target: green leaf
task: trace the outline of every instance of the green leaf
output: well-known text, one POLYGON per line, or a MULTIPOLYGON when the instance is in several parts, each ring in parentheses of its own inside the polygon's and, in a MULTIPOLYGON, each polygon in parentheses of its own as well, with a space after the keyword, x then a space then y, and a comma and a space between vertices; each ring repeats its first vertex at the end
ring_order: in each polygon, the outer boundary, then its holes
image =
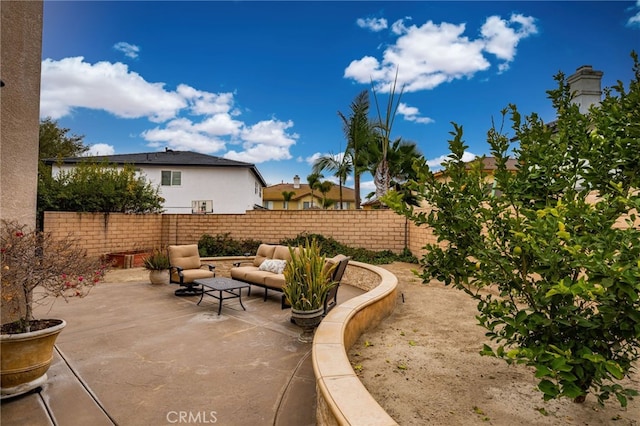
POLYGON ((618 363, 611 361, 606 361, 604 364, 606 370, 613 376, 617 379, 619 380, 623 379, 624 375, 624 373, 622 369, 618 363))
POLYGON ((552 382, 548 380, 543 380, 539 382, 538 387, 543 393, 546 396, 548 396, 552 398, 556 397, 560 392, 557 385, 552 382))

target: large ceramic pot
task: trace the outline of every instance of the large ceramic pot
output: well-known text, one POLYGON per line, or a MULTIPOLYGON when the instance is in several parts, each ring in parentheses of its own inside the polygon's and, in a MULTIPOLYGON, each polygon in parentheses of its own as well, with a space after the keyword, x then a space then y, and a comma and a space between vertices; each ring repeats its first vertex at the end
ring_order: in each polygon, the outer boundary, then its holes
POLYGON ((9 334, 0 334, 1 363, 0 367, 1 383, 0 395, 2 399, 25 393, 42 385, 47 381, 47 373, 52 361, 54 344, 59 334, 66 325, 65 320, 39 320, 50 322, 54 325, 44 329, 27 333, 9 334))
POLYGON ((166 270, 151 270, 149 274, 149 279, 151 283, 152 284, 156 285, 165 284, 169 284, 169 271, 168 269, 166 270))
POLYGON ((313 310, 303 310, 291 309, 291 317, 295 324, 302 328, 303 332, 299 335, 298 340, 303 343, 308 343, 312 342, 315 329, 320 323, 322 321, 324 308, 323 307, 313 310))

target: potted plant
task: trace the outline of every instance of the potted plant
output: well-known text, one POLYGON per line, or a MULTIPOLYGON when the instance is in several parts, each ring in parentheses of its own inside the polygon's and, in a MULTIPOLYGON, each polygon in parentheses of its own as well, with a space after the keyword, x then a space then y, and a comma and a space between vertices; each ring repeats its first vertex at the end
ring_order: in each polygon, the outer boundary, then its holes
POLYGON ((0 394, 2 398, 18 395, 39 387, 47 380, 46 372, 50 366, 55 340, 66 324, 63 319, 33 319, 33 304, 38 303, 42 304, 49 298, 67 300, 68 297, 83 297, 104 275, 106 267, 99 259, 86 256, 86 252, 77 246, 77 241, 70 236, 63 238, 55 238, 50 234, 28 229, 26 225, 3 220, 0 232, 0 270, 2 281, 2 301, 4 307, 12 306, 12 317, 18 320, 1 325, 0 341, 1 359, 0 371, 1 379, 0 394))
POLYGON ((152 284, 169 284, 169 270, 170 264, 168 255, 165 250, 154 249, 150 256, 143 258, 144 267, 150 271, 149 279, 152 284))
POLYGON ((337 284, 331 281, 332 271, 335 265, 327 266, 325 257, 321 255, 317 240, 314 238, 305 242, 305 246, 300 246, 296 249, 289 247, 291 260, 287 262, 284 270, 285 284, 282 289, 287 303, 291 306, 292 320, 304 330, 299 337, 300 342, 311 342, 313 338, 313 331, 321 321, 324 309, 324 303, 329 291, 337 284))

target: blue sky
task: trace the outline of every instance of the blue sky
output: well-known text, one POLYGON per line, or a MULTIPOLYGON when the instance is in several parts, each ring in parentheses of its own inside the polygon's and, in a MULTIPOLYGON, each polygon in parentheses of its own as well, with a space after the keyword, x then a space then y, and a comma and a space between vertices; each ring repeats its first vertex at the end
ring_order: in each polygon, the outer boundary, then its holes
MULTIPOLYGON (((613 86, 618 79, 628 84, 632 76, 630 50, 640 51, 640 0, 596 2, 514 1, 382 2, 205 1, 191 2, 146 1, 82 2, 44 1, 41 117, 51 117, 92 146, 93 154, 118 154, 172 149, 191 150, 255 164, 269 184, 291 181, 297 173, 305 183, 315 157, 343 152, 346 143, 337 110, 348 114, 349 106, 358 93, 375 85, 381 105, 387 105, 385 90, 398 72, 398 82, 406 86, 391 137, 415 141, 426 158, 438 164, 447 151, 451 121, 463 125, 470 156, 489 153, 485 134, 502 109, 513 102, 524 115, 535 111, 548 122, 555 118, 545 91, 556 87, 553 77, 559 70, 569 75, 584 64, 604 72, 603 87, 613 86)), ((373 191, 372 178, 363 175, 363 194, 373 191)))

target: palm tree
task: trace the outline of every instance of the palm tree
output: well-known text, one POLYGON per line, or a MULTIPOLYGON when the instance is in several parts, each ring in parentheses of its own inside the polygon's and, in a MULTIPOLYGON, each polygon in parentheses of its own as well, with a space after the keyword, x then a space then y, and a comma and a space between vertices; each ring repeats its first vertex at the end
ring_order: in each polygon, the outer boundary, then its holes
POLYGON ((389 98, 384 118, 381 113, 375 89, 372 85, 378 116, 378 120, 375 126, 377 132, 377 136, 376 140, 379 151, 379 155, 377 159, 377 164, 372 172, 374 176, 374 183, 376 187, 375 195, 378 200, 388 192, 391 183, 391 179, 388 158, 388 153, 391 142, 390 140, 393 124, 404 88, 401 89, 396 101, 397 78, 398 70, 397 70, 394 82, 390 89, 389 98))
POLYGON ((366 164, 364 160, 365 155, 373 134, 373 129, 368 117, 369 109, 369 95, 368 90, 364 90, 356 96, 350 106, 351 111, 348 117, 338 110, 338 115, 341 119, 343 123, 343 129, 347 142, 347 146, 344 156, 348 158, 352 166, 354 175, 354 184, 356 208, 359 209, 361 204, 360 193, 360 174, 366 170, 366 164))
POLYGON ((291 200, 295 193, 294 191, 283 191, 282 194, 287 211, 289 208, 289 204, 288 204, 291 200))
POLYGON ((344 153, 337 155, 329 154, 316 159, 313 165, 313 173, 320 173, 325 170, 334 172, 334 176, 338 178, 339 186, 339 200, 340 204, 338 208, 343 209, 343 187, 346 182, 348 175, 353 172, 353 165, 350 156, 344 153))
POLYGON ((332 189, 333 185, 334 184, 330 181, 325 181, 321 182, 318 182, 317 189, 323 194, 323 198, 322 205, 325 209, 334 203, 327 201, 331 201, 332 200, 327 200, 327 196, 328 192, 332 189))
POLYGON ((314 194, 314 190, 317 189, 320 182, 320 179, 324 177, 322 174, 318 173, 311 173, 311 174, 307 176, 307 181, 309 185, 311 193, 311 203, 310 207, 313 208, 314 194))

